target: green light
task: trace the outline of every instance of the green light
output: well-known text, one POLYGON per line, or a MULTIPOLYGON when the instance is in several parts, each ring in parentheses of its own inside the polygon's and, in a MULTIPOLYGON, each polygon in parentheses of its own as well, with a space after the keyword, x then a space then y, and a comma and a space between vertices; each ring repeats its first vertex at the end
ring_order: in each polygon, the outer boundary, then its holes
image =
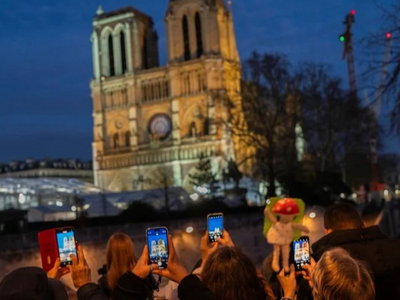
POLYGON ((340 36, 339 40, 342 42, 346 41, 345 40, 345 37, 344 36, 340 36))

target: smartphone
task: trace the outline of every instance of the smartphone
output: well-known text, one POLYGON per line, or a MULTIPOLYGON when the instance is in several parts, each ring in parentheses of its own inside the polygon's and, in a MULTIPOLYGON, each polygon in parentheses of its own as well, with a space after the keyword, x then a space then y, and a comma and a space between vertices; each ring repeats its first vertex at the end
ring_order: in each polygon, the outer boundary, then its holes
POLYGON ((291 260, 295 267, 295 271, 299 271, 303 270, 303 266, 306 265, 310 265, 310 258, 311 260, 310 251, 310 244, 309 237, 307 236, 303 236, 299 238, 299 239, 292 242, 292 247, 291 251, 292 255, 291 260))
POLYGON ((147 243, 149 252, 150 264, 158 264, 159 269, 166 269, 167 267, 169 256, 168 233, 168 229, 165 227, 157 227, 153 228, 148 228, 146 231, 147 243))
POLYGON ((74 257, 78 257, 77 254, 76 241, 74 229, 73 227, 68 227, 64 228, 57 228, 55 232, 56 232, 56 238, 58 251, 61 264, 61 268, 72 264, 71 258, 70 257, 72 254, 76 256, 74 257))
POLYGON ((222 213, 215 213, 213 214, 209 214, 207 217, 207 228, 209 235, 209 243, 214 243, 218 238, 222 238, 223 228, 223 219, 224 217, 222 213))

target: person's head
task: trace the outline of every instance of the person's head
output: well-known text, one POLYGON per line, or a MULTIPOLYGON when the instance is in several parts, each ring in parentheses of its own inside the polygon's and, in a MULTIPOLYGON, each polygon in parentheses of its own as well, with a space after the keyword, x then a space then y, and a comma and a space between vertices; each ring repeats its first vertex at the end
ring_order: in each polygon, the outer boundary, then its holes
POLYGON ((203 283, 212 291, 219 300, 230 300, 234 299, 239 300, 263 300, 267 299, 267 294, 265 285, 251 260, 241 251, 236 248, 224 247, 217 250, 209 256, 206 262, 201 275, 203 283))
POLYGON ((134 249, 134 245, 130 237, 125 234, 121 233, 114 233, 108 241, 106 253, 108 271, 107 272, 107 279, 108 287, 113 290, 119 278, 125 273, 132 270, 136 263, 136 257, 134 249))
POLYGON ((344 250, 340 248, 336 248, 324 253, 314 268, 312 275, 313 289, 313 300, 350 300, 354 299, 361 300, 371 300, 375 299, 375 293, 374 284, 370 274, 366 266, 362 263, 354 259, 344 250))
POLYGON ((336 230, 357 229, 364 227, 362 220, 357 210, 354 206, 343 203, 335 204, 329 207, 326 211, 324 215, 324 225, 326 233, 329 233, 336 230))
POLYGON ((55 299, 60 300, 67 300, 68 298, 65 288, 59 280, 52 279, 48 279, 46 272, 42 269, 37 267, 26 267, 17 269, 7 275, 0 283, 0 299, 3 300, 27 299, 46 300, 51 300, 55 299))

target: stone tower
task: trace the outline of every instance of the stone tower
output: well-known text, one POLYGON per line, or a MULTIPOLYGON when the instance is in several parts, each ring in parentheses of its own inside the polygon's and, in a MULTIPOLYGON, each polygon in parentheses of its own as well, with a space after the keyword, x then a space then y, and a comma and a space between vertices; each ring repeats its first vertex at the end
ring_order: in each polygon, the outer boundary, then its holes
POLYGON ((223 122, 216 122, 226 116, 226 107, 221 99, 227 96, 240 101, 238 94, 240 87, 240 62, 236 46, 232 16, 222 0, 170 0, 165 19, 167 38, 168 61, 166 66, 159 67, 157 37, 151 17, 131 7, 107 13, 99 9, 93 23, 92 43, 93 53, 94 75, 91 85, 93 105, 94 139, 92 146, 95 178, 95 183, 104 189, 115 191, 156 188, 166 184, 191 188, 188 175, 193 169, 201 155, 210 158, 214 171, 218 173, 223 166, 226 159, 235 157, 235 148, 223 122))

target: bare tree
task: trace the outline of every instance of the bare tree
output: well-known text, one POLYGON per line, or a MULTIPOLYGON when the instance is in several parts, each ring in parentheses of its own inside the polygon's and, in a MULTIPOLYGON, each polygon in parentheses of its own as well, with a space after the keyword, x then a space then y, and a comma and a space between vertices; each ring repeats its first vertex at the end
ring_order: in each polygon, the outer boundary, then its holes
POLYGON ((275 196, 275 180, 293 167, 295 151, 294 119, 296 115, 296 99, 294 95, 293 79, 290 73, 290 64, 284 55, 259 54, 255 51, 250 58, 244 62, 244 79, 241 86, 242 107, 239 109, 243 112, 238 114, 238 108, 231 102, 228 120, 232 135, 244 146, 254 149, 252 155, 255 162, 252 175, 269 182, 268 197, 275 196))
POLYGON ((174 177, 172 169, 167 167, 158 167, 152 174, 151 182, 153 186, 158 187, 163 189, 164 195, 164 202, 165 212, 168 214, 170 210, 170 200, 169 189, 174 186, 174 177))
POLYGON ((358 153, 368 155, 370 150, 369 146, 369 142, 371 130, 374 125, 372 113, 369 109, 362 107, 359 103, 357 98, 347 91, 342 88, 342 84, 340 79, 330 75, 330 67, 324 65, 307 62, 302 64, 298 71, 297 79, 300 90, 301 98, 301 122, 307 143, 307 152, 313 163, 317 172, 341 172, 345 176, 346 165, 345 163, 350 154, 358 153))
POLYGON ((379 10, 382 12, 382 17, 376 32, 372 33, 361 42, 361 49, 363 53, 360 60, 364 69, 362 76, 365 91, 368 91, 369 97, 375 103, 383 99, 390 103, 392 107, 391 118, 391 127, 392 131, 400 134, 400 2, 395 3, 387 7, 380 5, 376 2, 379 10))

